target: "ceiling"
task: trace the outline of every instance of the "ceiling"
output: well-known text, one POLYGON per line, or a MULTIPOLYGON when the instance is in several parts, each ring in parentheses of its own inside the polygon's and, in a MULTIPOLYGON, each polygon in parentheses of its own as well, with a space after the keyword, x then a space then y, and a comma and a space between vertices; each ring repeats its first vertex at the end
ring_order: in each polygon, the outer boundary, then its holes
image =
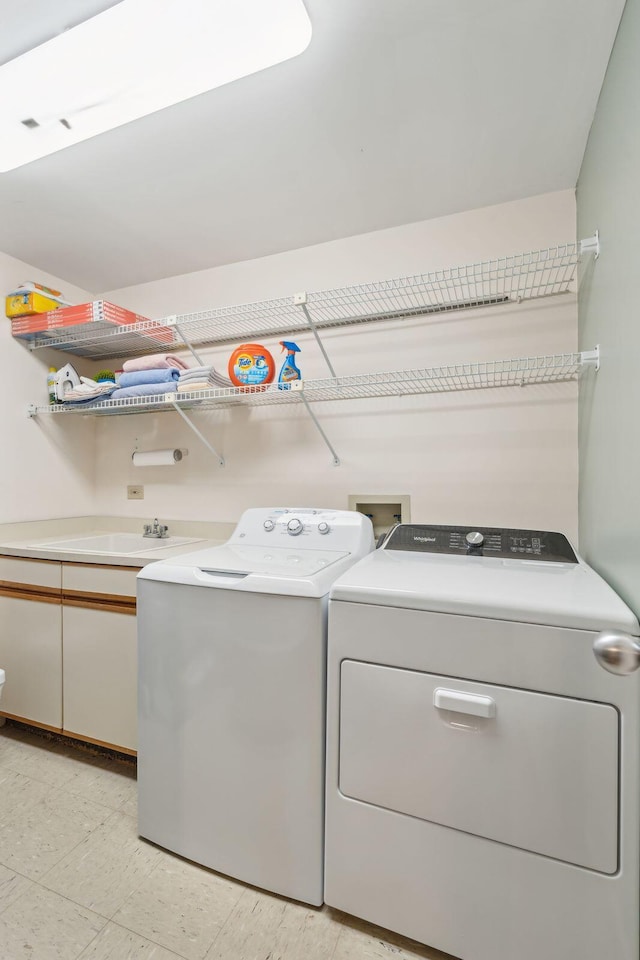
MULTIPOLYGON (((0 250, 95 293, 348 236, 575 186, 590 125, 625 0, 578 0, 305 0, 314 30, 310 46, 298 57, 0 176, 0 250)), ((115 0, 0 0, 0 59, 1 63, 108 6, 115 0)))

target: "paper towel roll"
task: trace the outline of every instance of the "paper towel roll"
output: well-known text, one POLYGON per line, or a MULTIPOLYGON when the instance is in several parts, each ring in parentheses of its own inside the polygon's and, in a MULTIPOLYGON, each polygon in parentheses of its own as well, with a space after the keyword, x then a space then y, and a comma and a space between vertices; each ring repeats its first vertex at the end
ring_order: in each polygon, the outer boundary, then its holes
POLYGON ((161 450, 134 452, 132 456, 133 465, 141 467, 146 466, 173 465, 184 457, 181 449, 163 449, 161 450))

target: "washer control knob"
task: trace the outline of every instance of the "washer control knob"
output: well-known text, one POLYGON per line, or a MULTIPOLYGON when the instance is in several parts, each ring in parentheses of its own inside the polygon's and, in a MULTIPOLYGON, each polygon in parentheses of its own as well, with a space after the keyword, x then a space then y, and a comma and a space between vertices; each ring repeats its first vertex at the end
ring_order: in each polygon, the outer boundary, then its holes
POLYGON ((297 518, 292 518, 287 525, 287 529, 289 534, 294 536, 298 535, 302 532, 303 528, 303 524, 301 520, 297 518))
POLYGON ((271 531, 275 528, 275 524, 273 520, 271 519, 266 519, 263 524, 264 529, 269 532, 271 531))
POLYGON ((637 638, 617 631, 604 631, 599 634, 594 641, 593 648, 595 656, 601 666, 608 671, 617 675, 627 675, 640 668, 640 643, 637 638))
POLYGON ((327 534, 330 532, 330 528, 329 524, 325 521, 320 521, 318 524, 318 532, 321 534, 327 534))
POLYGON ((465 538, 466 542, 469 547, 480 547, 484 542, 484 535, 478 531, 468 532, 465 538))

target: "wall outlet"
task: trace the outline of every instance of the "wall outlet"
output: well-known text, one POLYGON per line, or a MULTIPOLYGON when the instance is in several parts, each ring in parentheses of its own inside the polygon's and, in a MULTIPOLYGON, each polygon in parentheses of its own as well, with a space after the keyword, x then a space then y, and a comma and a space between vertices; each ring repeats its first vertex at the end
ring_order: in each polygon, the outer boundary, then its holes
POLYGON ((408 522, 410 518, 410 495, 380 495, 372 494, 370 495, 348 495, 348 508, 362 513, 370 518, 372 522, 376 539, 387 532, 398 522, 408 522))
POLYGON ((127 485, 127 499, 132 500, 144 500, 144 485, 127 485))

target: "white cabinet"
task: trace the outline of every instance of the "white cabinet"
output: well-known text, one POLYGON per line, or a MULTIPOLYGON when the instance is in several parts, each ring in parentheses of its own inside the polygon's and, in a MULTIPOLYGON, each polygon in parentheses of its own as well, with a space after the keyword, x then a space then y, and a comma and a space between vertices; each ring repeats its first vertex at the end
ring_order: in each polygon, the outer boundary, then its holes
POLYGON ((136 748, 137 700, 136 609, 135 603, 137 567, 65 563, 0 556, 0 666, 6 673, 0 713, 18 720, 58 730, 70 736, 134 753, 136 748))
POLYGON ((135 607, 122 605, 65 600, 62 610, 64 644, 63 653, 64 701, 64 729, 67 734, 135 751, 137 740, 137 664, 135 607))
POLYGON ((60 730, 62 726, 62 620, 60 599, 55 597, 19 595, 17 591, 12 595, 5 589, 0 594, 0 665, 6 674, 1 706, 4 714, 60 730))

